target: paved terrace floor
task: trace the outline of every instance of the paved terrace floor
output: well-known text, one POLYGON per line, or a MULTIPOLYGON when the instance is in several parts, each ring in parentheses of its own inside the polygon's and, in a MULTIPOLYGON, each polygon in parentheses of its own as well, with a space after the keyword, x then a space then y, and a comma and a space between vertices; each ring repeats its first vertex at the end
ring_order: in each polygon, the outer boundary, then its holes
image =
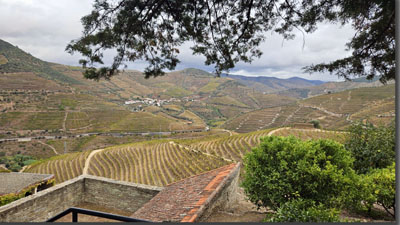
POLYGON ((202 214, 202 211, 215 195, 217 192, 221 191, 224 182, 227 178, 229 174, 239 168, 240 164, 231 164, 226 166, 201 174, 170 184, 131 216, 131 217, 158 222, 196 222, 198 218, 197 217, 202 214))

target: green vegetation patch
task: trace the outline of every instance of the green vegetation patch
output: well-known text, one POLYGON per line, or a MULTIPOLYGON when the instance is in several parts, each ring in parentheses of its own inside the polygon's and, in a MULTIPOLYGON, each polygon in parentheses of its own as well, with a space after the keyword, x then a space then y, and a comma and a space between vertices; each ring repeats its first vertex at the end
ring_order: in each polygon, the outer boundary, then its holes
POLYGON ((214 97, 208 102, 210 103, 223 105, 227 105, 241 107, 245 107, 247 108, 248 106, 241 102, 229 96, 224 96, 220 97, 214 97))
POLYGON ((15 120, 19 120, 23 117, 23 113, 21 112, 9 112, 5 113, 0 113, 0 127, 6 127, 11 121, 15 120))
POLYGON ((62 129, 62 125, 65 114, 64 112, 38 112, 31 116, 27 124, 26 125, 26 129, 34 130, 39 129, 37 130, 41 130, 62 129))
POLYGON ((7 58, 3 55, 0 54, 0 65, 8 63, 8 62, 7 58))
POLYGON ((5 164, 5 167, 9 170, 14 171, 12 172, 17 172, 21 170, 23 166, 31 165, 31 164, 36 162, 36 160, 31 156, 17 154, 13 156, 6 156, 0 157, 0 164, 5 164))
POLYGON ((19 199, 24 197, 30 194, 33 194, 34 190, 38 187, 43 185, 44 186, 53 186, 55 183, 55 179, 49 179, 49 180, 35 184, 25 188, 19 192, 17 193, 12 193, 0 196, 0 206, 2 206, 19 199))
POLYGON ((78 103, 77 101, 73 99, 68 99, 68 98, 66 99, 62 99, 61 101, 61 105, 66 106, 64 107, 69 107, 71 109, 75 109, 75 107, 76 107, 78 103))
POLYGON ((281 207, 287 202, 291 200, 301 198, 307 200, 314 201, 317 205, 321 203, 329 207, 343 207, 348 199, 355 191, 356 174, 352 167, 353 158, 351 157, 351 153, 346 150, 343 145, 331 140, 302 141, 294 137, 281 137, 269 136, 262 139, 261 145, 253 149, 250 153, 245 156, 245 178, 242 185, 251 202, 260 207, 271 207, 275 210, 281 207))
POLYGON ((77 129, 86 127, 90 125, 90 122, 92 118, 89 118, 87 114, 84 112, 69 112, 67 117, 66 124, 66 128, 69 129, 77 129))
POLYGON ((212 81, 208 83, 204 86, 202 87, 198 90, 201 94, 201 92, 206 93, 208 93, 216 91, 217 89, 220 85, 220 83, 212 81))
POLYGON ((141 132, 148 132, 169 131, 169 126, 173 121, 164 117, 144 112, 134 112, 136 113, 131 113, 127 115, 119 121, 113 124, 110 128, 110 130, 118 131, 122 131, 122 130, 126 131, 141 132))
POLYGON ((193 92, 192 92, 180 87, 175 87, 177 86, 169 88, 168 88, 166 92, 164 92, 164 94, 172 97, 182 97, 187 96, 193 94, 193 92))

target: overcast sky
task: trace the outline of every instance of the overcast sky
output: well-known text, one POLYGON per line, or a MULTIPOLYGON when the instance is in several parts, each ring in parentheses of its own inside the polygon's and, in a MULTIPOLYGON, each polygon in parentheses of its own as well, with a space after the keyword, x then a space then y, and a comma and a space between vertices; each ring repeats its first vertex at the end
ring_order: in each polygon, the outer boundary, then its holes
MULTIPOLYGON (((90 13, 93 0, 0 0, 0 19, 1 23, 0 38, 22 49, 43 60, 70 65, 78 65, 79 54, 71 55, 64 51, 66 46, 71 40, 79 38, 83 29, 79 19, 90 13)), ((303 36, 299 33, 294 40, 282 42, 282 37, 277 34, 267 33, 266 40, 261 46, 264 55, 250 64, 240 63, 229 73, 251 76, 271 76, 285 78, 296 76, 308 79, 330 81, 338 81, 338 76, 327 74, 313 74, 303 73, 301 68, 308 65, 331 61, 348 56, 351 52, 345 51, 345 44, 355 34, 350 26, 341 26, 329 24, 321 24, 316 32, 305 35, 305 47, 303 48, 303 36)), ((177 66, 177 70, 189 67, 197 68, 212 72, 214 67, 204 65, 204 57, 192 55, 188 45, 183 45, 180 50, 180 57, 181 63, 177 66)), ((138 62, 128 64, 128 69, 143 70, 147 65, 138 62)), ((105 63, 112 61, 112 55, 106 55, 105 63)))

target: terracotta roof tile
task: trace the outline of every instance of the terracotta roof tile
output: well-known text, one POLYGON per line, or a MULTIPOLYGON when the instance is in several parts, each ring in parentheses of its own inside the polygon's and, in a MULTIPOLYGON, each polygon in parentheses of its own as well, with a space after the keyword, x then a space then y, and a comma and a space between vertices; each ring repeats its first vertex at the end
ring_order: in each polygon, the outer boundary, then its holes
POLYGON ((214 192, 218 191, 217 189, 222 182, 239 164, 232 164, 194 176, 182 180, 168 185, 159 193, 131 216, 131 217, 148 220, 156 222, 170 221, 173 222, 194 222, 198 215, 200 209, 212 197, 214 192))

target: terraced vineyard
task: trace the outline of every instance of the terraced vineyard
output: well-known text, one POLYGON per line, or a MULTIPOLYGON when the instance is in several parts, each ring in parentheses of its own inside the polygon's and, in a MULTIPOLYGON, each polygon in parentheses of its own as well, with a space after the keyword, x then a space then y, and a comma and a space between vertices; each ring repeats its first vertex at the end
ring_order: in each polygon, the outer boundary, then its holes
POLYGON ((302 101, 303 104, 311 105, 321 107, 327 110, 340 114, 352 114, 357 112, 363 109, 368 103, 385 99, 392 98, 395 94, 395 88, 394 84, 389 84, 389 85, 377 87, 361 88, 348 90, 346 91, 329 94, 322 95, 310 98, 302 101))
MULTIPOLYGON (((158 140, 142 142, 111 147, 94 153, 91 158, 87 163, 87 173, 92 175, 105 177, 113 179, 150 185, 160 186, 164 186, 173 182, 217 168, 227 164, 233 161, 242 161, 244 155, 252 149, 260 144, 260 138, 267 135, 272 130, 263 130, 245 134, 241 134, 224 137, 214 137, 208 136, 198 139, 158 140)), ((86 151, 53 157, 43 162, 34 165, 28 168, 25 172, 54 174, 58 183, 71 179, 83 173, 85 162, 91 151, 86 151)), ((337 132, 328 131, 320 132, 316 130, 292 129, 281 129, 272 134, 285 136, 293 135, 302 139, 321 138, 328 138, 343 142, 345 138, 345 134, 337 132)))
POLYGON ((331 118, 334 117, 320 110, 308 107, 304 107, 298 104, 285 105, 287 106, 268 108, 259 110, 244 114, 229 121, 223 125, 224 128, 229 129, 235 131, 239 133, 245 133, 253 131, 276 127, 288 126, 294 123, 307 123, 312 120, 317 119, 321 120, 321 124, 324 126, 330 123, 326 123, 332 120, 338 120, 338 118, 331 118))
POLYGON ((227 122, 223 127, 240 133, 245 133, 257 130, 261 130, 270 127, 271 127, 272 123, 273 125, 280 114, 282 107, 275 107, 273 108, 268 108, 247 113, 227 122))
MULTIPOLYGON (((151 185, 163 186, 181 179, 217 168, 227 164, 233 160, 237 161, 241 161, 244 154, 252 148, 260 143, 260 137, 268 134, 269 130, 261 131, 219 138, 214 138, 206 137, 201 140, 197 140, 151 141, 112 147, 95 153, 88 163, 88 174, 126 181, 151 185)), ((26 172, 39 173, 47 173, 54 174, 58 183, 71 179, 82 174, 86 159, 91 152, 87 151, 83 153, 74 153, 53 157, 43 162, 34 165, 27 169, 26 172)))
POLYGON ((78 176, 82 174, 86 159, 90 153, 88 150, 87 152, 71 153, 53 157, 48 159, 43 162, 32 165, 23 172, 35 173, 48 174, 54 174, 56 183, 60 183, 78 176))
POLYGON ((346 132, 331 131, 315 129, 307 129, 287 128, 282 128, 273 133, 272 135, 277 136, 287 136, 292 135, 303 140, 318 139, 331 139, 337 141, 341 143, 344 143, 346 139, 346 132))
POLYGON ((307 123, 313 120, 318 120, 322 126, 327 129, 344 129, 349 125, 352 120, 369 119, 370 122, 377 123, 381 122, 386 123, 390 122, 394 117, 394 84, 384 86, 354 89, 335 93, 322 95, 306 99, 293 104, 277 107, 263 109, 250 112, 243 114, 226 122, 222 127, 241 133, 249 132, 267 128, 289 126, 295 123, 307 123))
POLYGON ((386 124, 391 121, 394 120, 395 116, 395 102, 391 99, 387 100, 385 100, 374 103, 369 105, 362 110, 358 112, 353 114, 350 116, 350 120, 356 121, 364 119, 366 119, 370 122, 377 124, 381 123, 386 124))
POLYGON ((92 119, 90 118, 86 112, 70 112, 67 114, 66 127, 68 129, 81 129, 89 126, 92 119))
MULTIPOLYGON (((221 138, 201 141, 192 143, 185 144, 191 149, 201 151, 211 155, 214 155, 225 159, 237 161, 242 161, 244 154, 251 150, 255 146, 259 145, 261 137, 267 135, 270 130, 263 130, 261 131, 253 132, 245 134, 241 134, 228 137, 221 138)), ((184 141, 181 143, 185 145, 184 141)))
POLYGON ((92 175, 107 177, 113 179, 158 186, 164 186, 168 184, 190 176, 194 175, 220 167, 229 163, 218 157, 208 156, 202 153, 192 151, 181 146, 167 142, 162 143, 150 144, 135 144, 122 147, 114 147, 95 154, 91 160, 88 173, 92 175))
MULTIPOLYGON (((218 168, 230 162, 221 158, 194 151, 172 142, 149 141, 138 144, 131 144, 113 147, 95 153, 88 163, 88 174, 126 181, 150 185, 163 186, 190 176, 218 168)), ((73 178, 82 174, 85 166, 85 162, 91 151, 82 152, 74 153, 53 157, 26 169, 25 172, 47 174, 54 174, 57 184, 73 178)))
POLYGON ((26 125, 26 129, 32 130, 47 129, 47 130, 54 129, 60 129, 62 128, 62 124, 64 117, 64 112, 37 112, 39 113, 34 113, 29 119, 26 125))

